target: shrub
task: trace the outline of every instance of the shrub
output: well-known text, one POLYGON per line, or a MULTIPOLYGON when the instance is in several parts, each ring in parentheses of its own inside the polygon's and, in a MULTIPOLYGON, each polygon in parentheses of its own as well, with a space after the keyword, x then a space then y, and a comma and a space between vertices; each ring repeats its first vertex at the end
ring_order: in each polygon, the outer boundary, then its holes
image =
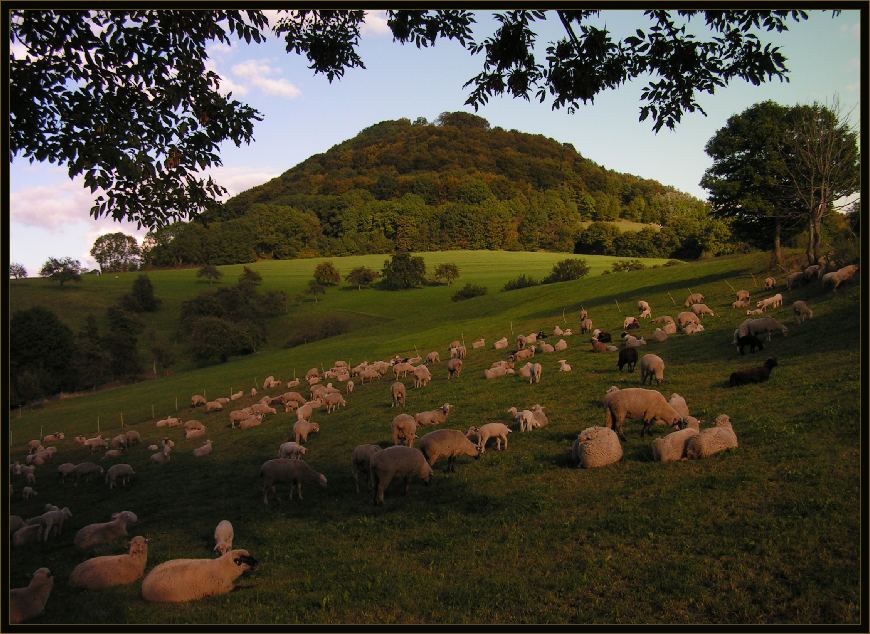
POLYGON ((589 273, 589 267, 584 259, 569 258, 558 262, 553 266, 552 272, 542 281, 545 284, 575 280, 581 278, 589 273))
POLYGON ((367 267, 362 266, 352 269, 345 277, 345 281, 352 286, 357 286, 358 290, 365 286, 366 288, 370 285, 381 275, 376 271, 367 267))
POLYGON ((341 276, 338 270, 331 261, 326 261, 317 265, 312 276, 321 286, 333 286, 339 284, 341 280, 341 276))
POLYGON ((461 301, 475 297, 485 295, 487 292, 487 288, 481 286, 468 283, 452 296, 452 301, 456 302, 461 301))
POLYGON ((522 274, 513 280, 509 280, 504 286, 502 290, 505 291, 510 291, 535 286, 540 284, 540 282, 531 277, 522 274))
POLYGON ((122 296, 121 301, 122 307, 133 312, 153 312, 157 310, 163 301, 155 297, 153 286, 148 276, 143 274, 137 277, 132 286, 131 293, 122 296))
POLYGON ((645 269, 646 267, 641 261, 637 259, 631 260, 621 260, 613 263, 611 268, 613 272, 616 272, 645 269))
POLYGON ((382 289, 396 290, 420 287, 425 281, 425 263, 422 257, 412 257, 407 251, 394 254, 391 259, 385 261, 382 273, 382 280, 379 285, 382 289))
POLYGON ((441 279, 445 280, 448 285, 451 285, 453 281, 459 277, 460 273, 458 266, 453 263, 444 263, 437 266, 434 273, 435 279, 441 280, 441 279))

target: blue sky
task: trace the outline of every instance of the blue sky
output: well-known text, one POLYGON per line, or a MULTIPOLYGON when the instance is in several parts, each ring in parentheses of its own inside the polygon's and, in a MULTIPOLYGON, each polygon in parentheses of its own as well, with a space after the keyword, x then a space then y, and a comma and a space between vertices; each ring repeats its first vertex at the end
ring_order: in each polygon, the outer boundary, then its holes
MULTIPOLYGON (((470 91, 461 85, 480 70, 481 56, 470 57, 457 43, 444 41, 426 50, 394 43, 380 11, 368 14, 359 51, 367 68, 347 70, 345 77, 330 84, 324 76, 313 76, 304 57, 286 53, 276 37, 261 45, 211 46, 210 62, 236 97, 261 111, 265 119, 255 125, 255 142, 237 149, 231 142, 222 148, 223 167, 212 170, 213 176, 233 194, 269 180, 316 153, 323 152, 378 121, 403 117, 435 119, 442 111, 473 110, 463 104, 470 91)), ((698 184, 710 161, 703 149, 708 139, 733 115, 767 98, 786 105, 816 101, 829 104, 836 95, 858 130, 861 69, 859 11, 845 11, 833 18, 830 12, 810 11, 810 19, 780 34, 764 34, 763 39, 777 45, 788 59, 790 83, 774 81, 757 87, 738 81, 712 95, 701 95, 699 102, 707 114, 687 113, 676 129, 654 133, 649 122, 638 123, 641 80, 602 94, 573 114, 535 102, 497 97, 477 112, 495 126, 543 135, 572 144, 579 153, 610 169, 654 179, 703 199, 707 194, 698 184)), ((48 257, 72 256, 94 267, 89 251, 98 235, 120 230, 141 239, 145 232, 131 225, 93 219, 87 214, 93 199, 78 181, 70 181, 64 168, 17 159, 10 167, 11 212, 9 241, 11 261, 22 263, 33 276, 48 257)), ((596 20, 618 35, 627 35, 645 24, 639 11, 607 10, 596 20)), ((563 37, 562 26, 552 17, 538 27, 541 63, 547 42, 563 37)), ((489 12, 479 12, 474 38, 479 41, 495 30, 489 12)))

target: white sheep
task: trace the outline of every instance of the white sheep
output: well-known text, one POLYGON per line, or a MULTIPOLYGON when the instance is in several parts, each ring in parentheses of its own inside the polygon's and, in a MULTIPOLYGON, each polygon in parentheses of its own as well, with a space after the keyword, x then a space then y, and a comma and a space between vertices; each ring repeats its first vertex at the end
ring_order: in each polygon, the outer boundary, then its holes
POLYGON ((667 340, 668 334, 664 330, 660 328, 656 328, 652 335, 651 334, 651 339, 656 342, 661 343, 667 340))
POLYGON ((75 467, 76 465, 72 463, 64 463, 59 465, 57 469, 58 476, 61 481, 65 482, 67 477, 68 477, 74 473, 75 467))
POLYGON ((204 396, 199 394, 196 394, 191 397, 191 407, 196 407, 202 405, 206 405, 207 400, 204 396))
POLYGON ((542 365, 539 363, 534 363, 528 362, 519 369, 519 375, 523 378, 527 379, 530 384, 535 383, 539 383, 542 375, 542 365))
POLYGON ((559 325, 558 324, 554 326, 553 331, 553 335, 559 337, 563 336, 563 331, 559 325))
POLYGON ((760 309, 750 309, 746 311, 746 315, 749 316, 756 316, 764 314, 764 310, 759 308, 760 309))
POLYGON ((597 468, 618 462, 623 456, 623 450, 618 435, 613 430, 606 427, 597 426, 588 428, 582 431, 574 442, 571 449, 571 461, 579 467, 586 468, 597 468))
POLYGON ((40 534, 42 542, 47 542, 52 535, 58 536, 62 533, 65 522, 73 516, 68 506, 60 509, 51 505, 46 505, 52 510, 48 510, 38 517, 38 524, 40 528, 40 534))
POLYGON ((704 332, 705 328, 702 324, 689 323, 685 326, 684 330, 684 334, 689 335, 693 335, 699 333, 704 332))
POLYGON ((399 406, 404 407, 406 399, 406 387, 401 381, 395 381, 390 385, 391 403, 391 407, 399 406))
POLYGON ((484 375, 485 379, 491 379, 498 378, 503 376, 516 374, 514 370, 506 365, 498 365, 498 366, 484 370, 484 375))
POLYGON ((156 463, 160 464, 164 464, 170 461, 170 456, 172 448, 168 445, 164 445, 159 451, 155 453, 150 456, 150 460, 156 463))
POLYGON ((308 449, 294 441, 283 442, 279 447, 278 452, 278 458, 302 459, 308 449))
POLYGON ((730 305, 734 309, 741 309, 748 308, 749 306, 749 300, 737 300, 730 305))
POLYGON ((649 303, 644 300, 639 300, 637 303, 637 307, 639 314, 640 312, 639 318, 651 318, 651 309, 649 303))
POLYGON ((327 393, 327 394, 322 398, 327 407, 327 413, 331 413, 339 407, 342 407, 347 405, 346 401, 340 393, 336 392, 327 393))
POLYGON ((33 543, 39 543, 41 536, 41 526, 38 524, 27 524, 19 528, 12 536, 12 544, 14 547, 18 547, 33 543))
POLYGON ((36 617, 42 614, 53 587, 53 578, 49 568, 41 567, 34 572, 27 587, 14 588, 10 590, 9 609, 8 616, 10 624, 18 624, 36 617))
POLYGON ((414 416, 416 423, 419 425, 425 426, 443 424, 449 416, 452 406, 448 403, 444 403, 442 407, 437 409, 416 413, 414 416))
POLYGON ((238 390, 240 391, 231 394, 229 399, 233 401, 241 399, 244 395, 244 391, 242 390, 238 390))
POLYGON ((353 381, 351 380, 347 380, 346 385, 346 393, 350 395, 353 391, 355 386, 353 381))
POLYGON ((126 433, 127 439, 127 443, 128 447, 141 443, 141 436, 139 432, 135 430, 128 430, 126 433))
POLYGON ((167 418, 159 420, 155 422, 155 427, 168 427, 177 426, 179 422, 179 418, 175 417, 167 417, 167 418))
POLYGON ((211 454, 213 449, 211 440, 207 440, 204 444, 197 448, 194 448, 192 452, 195 457, 203 457, 211 454))
POLYGON ((104 472, 102 467, 91 462, 84 462, 76 465, 73 469, 73 474, 75 477, 75 482, 76 486, 81 479, 90 480, 94 475, 103 476, 104 472))
POLYGON ((658 422, 675 427, 684 419, 665 399, 663 395, 657 391, 640 388, 626 388, 607 393, 603 400, 605 411, 605 426, 614 429, 622 441, 626 439, 622 431, 623 421, 627 418, 639 419, 643 420, 642 437, 650 430, 654 423, 658 422))
POLYGON ((539 353, 551 353, 555 351, 555 347, 543 341, 538 344, 535 350, 539 353))
POLYGON ((587 318, 582 318, 579 324, 581 335, 587 332, 591 332, 593 329, 593 323, 591 319, 587 318))
POLYGON ((64 432, 59 431, 47 435, 43 437, 43 444, 46 445, 64 440, 65 436, 64 432))
POLYGON ((72 543, 80 550, 87 550, 101 544, 111 542, 128 535, 127 531, 128 527, 139 522, 136 514, 130 511, 123 511, 112 514, 110 522, 92 524, 82 527, 76 534, 72 543))
POLYGON ((308 434, 318 432, 319 434, 320 428, 318 423, 305 420, 297 420, 293 426, 294 439, 296 443, 301 444, 308 442, 308 434))
POLYGON ((661 462, 673 462, 681 460, 685 457, 687 444, 692 437, 697 436, 699 432, 691 427, 690 427, 670 433, 663 437, 656 438, 651 445, 653 460, 661 462))
POLYGON ((685 328, 686 325, 690 323, 700 323, 698 316, 694 312, 684 311, 679 313, 677 318, 677 322, 681 328, 685 328))
POLYGON ((569 347, 568 346, 567 342, 563 339, 559 339, 555 345, 553 347, 556 352, 560 352, 565 350, 569 347))
POLYGON ((223 410, 223 404, 216 400, 214 401, 210 401, 206 403, 206 412, 219 411, 223 410))
POLYGON ((507 410, 515 422, 518 426, 520 432, 531 431, 534 427, 534 415, 529 409, 519 410, 515 407, 512 407, 507 410))
POLYGON ((417 422, 416 418, 408 414, 400 414, 391 421, 391 435, 394 446, 400 444, 404 441, 411 448, 416 437, 417 422))
POLYGON ((630 334, 626 334, 622 337, 623 343, 624 348, 636 348, 645 346, 647 342, 643 337, 636 337, 630 334))
POLYGON ((563 360, 559 360, 559 371, 562 372, 571 372, 572 368, 570 364, 568 364, 566 360, 562 359, 563 360))
POLYGON ((315 398, 298 407, 296 411, 297 421, 305 420, 309 420, 314 410, 323 406, 323 400, 319 398, 315 398))
POLYGON ((804 282, 804 277, 802 271, 795 271, 789 273, 786 280, 786 290, 792 290, 792 288, 804 282))
POLYGON ((268 495, 271 491, 278 500, 276 487, 277 483, 290 483, 290 499, 292 502, 294 487, 297 491, 299 500, 302 501, 302 486, 304 482, 316 483, 322 488, 327 488, 327 480, 325 475, 314 470, 303 460, 276 458, 266 462, 261 466, 260 475, 263 479, 264 504, 268 506, 268 495))
POLYGON ((234 537, 234 530, 232 524, 227 520, 221 520, 217 525, 214 531, 214 535, 215 545, 212 551, 223 555, 228 551, 232 550, 232 546, 234 537))
POLYGON ((433 377, 428 367, 424 365, 419 366, 414 368, 413 372, 414 376, 414 387, 417 388, 426 387, 433 377))
POLYGON ((125 487, 129 485, 131 479, 135 474, 135 473, 131 465, 124 463, 120 463, 111 466, 106 472, 105 477, 105 482, 112 490, 115 486, 116 482, 125 487))
POLYGON ((497 350, 506 349, 508 345, 508 341, 506 337, 502 337, 501 339, 496 340, 493 344, 493 348, 497 350))
POLYGON ((801 300, 798 300, 793 303, 792 307, 795 314, 797 323, 800 324, 806 320, 812 319, 813 315, 813 311, 805 301, 801 300))
POLYGON ((664 379, 664 371, 665 365, 663 360, 658 356, 654 354, 645 354, 640 360, 640 371, 641 383, 645 384, 648 378, 650 386, 654 377, 659 385, 664 379))
POLYGON ((623 326, 623 330, 638 328, 640 327, 640 325, 637 318, 633 316, 629 316, 624 319, 623 326))
POLYGON ((192 440, 204 437, 207 433, 206 428, 196 428, 185 431, 185 440, 192 440))
POLYGON ((704 295, 700 293, 691 293, 687 298, 684 304, 685 307, 689 307, 693 304, 699 304, 704 303, 705 299, 704 295))
POLYGON ((767 333, 767 341, 771 341, 771 334, 775 332, 781 333, 784 337, 788 335, 788 328, 772 317, 763 317, 761 318, 744 320, 734 332, 733 345, 736 345, 739 338, 750 334, 756 336, 767 333))
POLYGON ((383 450, 379 445, 371 444, 363 444, 355 447, 352 452, 352 472, 356 488, 356 492, 360 493, 360 479, 363 479, 369 489, 372 486, 370 472, 371 460, 374 455, 383 450))
POLYGON ((483 338, 479 338, 472 343, 472 348, 475 349, 479 349, 484 347, 485 345, 485 339, 483 338))
POLYGON ((692 304, 691 309, 693 313, 700 317, 707 315, 715 317, 715 313, 706 304, 700 303, 692 304))
POLYGON ((736 293, 736 299, 738 302, 743 301, 748 301, 750 298, 750 292, 746 290, 737 290, 736 293))
POLYGON ((431 467, 439 460, 446 458, 448 462, 448 471, 453 471, 455 458, 461 456, 468 456, 478 459, 482 449, 473 443, 460 430, 446 429, 439 429, 425 435, 419 439, 418 447, 431 467))
POLYGON ((852 264, 843 267, 837 270, 826 273, 822 278, 822 283, 824 287, 832 286, 834 291, 843 283, 851 281, 860 268, 856 265, 852 264))
POLYGON ((249 570, 256 569, 257 562, 246 549, 235 549, 227 552, 215 559, 177 559, 164 562, 152 569, 142 581, 142 596, 146 601, 159 602, 184 602, 227 593, 234 591, 236 579, 249 570))
POLYGON ((686 449, 686 456, 690 459, 696 459, 708 457, 727 449, 738 447, 738 442, 728 415, 722 414, 715 419, 714 426, 700 431, 699 435, 690 437, 686 449))
POLYGON ((507 450, 508 440, 508 435, 512 432, 505 424, 498 422, 491 422, 478 427, 472 425, 466 433, 466 437, 470 438, 477 438, 477 443, 480 448, 481 453, 485 453, 486 443, 491 439, 496 439, 497 451, 502 451, 502 441, 504 444, 504 449, 507 450))
POLYGON ((774 295, 756 302, 756 307, 761 309, 761 311, 765 311, 769 307, 776 308, 780 307, 783 301, 783 296, 779 293, 774 295))
MULTIPOLYGON (((378 451, 374 451, 368 456, 369 464, 369 480, 373 495, 373 503, 381 506, 384 502, 384 494, 392 480, 399 478, 403 481, 405 494, 409 492, 410 477, 417 477, 428 484, 432 476, 431 462, 428 462, 424 453, 415 448, 398 445, 378 451)), ((447 430, 437 430, 434 434, 447 430)))
POLYGON ((148 547, 148 540, 141 536, 136 536, 130 542, 127 554, 95 557, 82 562, 75 567, 70 575, 69 584, 74 587, 94 590, 133 583, 143 577, 147 561, 148 547))

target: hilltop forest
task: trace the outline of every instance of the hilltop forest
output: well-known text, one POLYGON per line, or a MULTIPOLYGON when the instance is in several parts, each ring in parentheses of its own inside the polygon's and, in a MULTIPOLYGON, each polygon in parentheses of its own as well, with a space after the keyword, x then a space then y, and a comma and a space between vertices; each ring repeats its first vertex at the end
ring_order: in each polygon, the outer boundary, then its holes
POLYGON ((658 182, 608 170, 579 154, 572 145, 545 137, 491 126, 485 119, 467 112, 444 113, 435 121, 402 119, 380 122, 322 154, 315 155, 267 183, 244 192, 202 215, 196 222, 171 224, 147 236, 145 244, 145 263, 154 266, 243 263, 265 258, 278 259, 390 252, 395 250, 422 251, 461 249, 543 250, 638 256, 697 258, 703 253, 715 255, 733 250, 726 223, 709 217, 705 203, 658 182), (614 228, 599 222, 621 219, 660 225, 622 236, 614 228))

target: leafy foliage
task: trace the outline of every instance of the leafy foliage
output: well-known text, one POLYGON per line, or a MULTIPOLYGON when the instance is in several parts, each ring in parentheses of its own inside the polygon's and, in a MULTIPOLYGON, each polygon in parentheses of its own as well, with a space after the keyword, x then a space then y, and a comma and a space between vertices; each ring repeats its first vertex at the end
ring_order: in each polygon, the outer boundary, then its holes
POLYGON ((198 270, 197 277, 201 278, 205 278, 208 282, 210 284, 220 279, 223 275, 219 269, 213 265, 207 264, 198 270))
POLYGON ((339 284, 341 280, 341 276, 339 271, 331 261, 319 263, 315 268, 313 276, 318 283, 324 286, 331 286, 339 284))
POLYGON ((134 379, 141 375, 143 369, 141 360, 138 355, 137 344, 138 337, 145 325, 131 312, 119 306, 110 306, 106 311, 106 316, 108 323, 107 333, 102 337, 103 348, 108 352, 110 359, 110 365, 112 376, 116 379, 134 379))
POLYGON ((349 285, 356 286, 360 290, 363 286, 367 287, 373 283, 380 275, 380 273, 368 267, 361 266, 353 269, 345 276, 345 280, 349 285))
POLYGON ((482 286, 470 283, 467 284, 451 296, 452 301, 456 302, 465 300, 484 295, 487 293, 487 288, 482 286))
POLYGON ((303 294, 311 296, 317 303, 317 295, 325 294, 327 288, 316 279, 310 279, 305 289, 303 294))
POLYGON ((75 346, 72 331, 51 311, 39 305, 30 309, 13 312, 9 326, 10 401, 12 405, 19 405, 67 389, 71 389, 75 384, 72 362, 75 346))
POLYGON ((382 279, 379 285, 382 289, 393 290, 399 290, 419 287, 424 283, 426 270, 424 258, 418 256, 412 257, 409 253, 404 252, 394 254, 390 260, 386 260, 381 274, 382 279))
POLYGON ((132 286, 131 293, 123 296, 121 300, 121 305, 126 309, 135 312, 153 312, 157 310, 161 304, 161 300, 155 297, 153 286, 148 276, 143 274, 137 277, 132 286))
POLYGON ((449 286, 461 275, 458 266, 454 263, 442 263, 436 267, 434 274, 435 278, 439 280, 444 280, 449 286))
POLYGON ((255 338, 245 325, 215 316, 202 316, 192 322, 190 329, 190 348, 194 358, 201 362, 218 361, 222 363, 227 361, 231 355, 240 355, 249 354, 256 349, 255 338))
POLYGON ((579 279, 589 273, 589 267, 584 259, 569 258, 557 262, 553 267, 552 271, 543 281, 544 284, 569 281, 579 279))
POLYGON ((520 276, 506 282, 502 290, 505 291, 517 290, 522 288, 526 288, 538 285, 541 283, 533 278, 522 273, 520 276))
POLYGON ((21 263, 10 263, 9 270, 9 274, 10 278, 17 279, 22 279, 27 277, 27 273, 26 269, 21 263))
POLYGON ((141 250, 135 238, 120 232, 100 235, 95 241, 90 253, 98 263, 102 272, 112 272, 136 270, 139 266, 141 255, 141 250))
POLYGON ((51 256, 43 265, 40 271, 40 275, 44 277, 48 277, 57 281, 62 287, 66 281, 81 282, 81 274, 84 270, 79 260, 68 257, 58 259, 51 256))
POLYGON ((641 270, 647 267, 639 260, 636 259, 632 260, 622 260, 612 263, 611 268, 612 272, 618 272, 636 270, 641 270))

